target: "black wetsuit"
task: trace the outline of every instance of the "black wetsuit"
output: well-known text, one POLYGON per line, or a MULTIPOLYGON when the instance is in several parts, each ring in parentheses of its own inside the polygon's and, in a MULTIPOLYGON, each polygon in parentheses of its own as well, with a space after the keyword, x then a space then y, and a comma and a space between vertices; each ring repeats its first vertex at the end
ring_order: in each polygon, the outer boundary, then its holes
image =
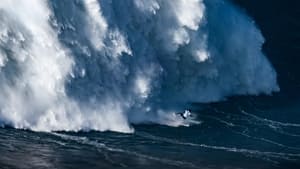
POLYGON ((186 119, 186 116, 185 118, 184 113, 179 113, 180 116, 184 119, 186 119))

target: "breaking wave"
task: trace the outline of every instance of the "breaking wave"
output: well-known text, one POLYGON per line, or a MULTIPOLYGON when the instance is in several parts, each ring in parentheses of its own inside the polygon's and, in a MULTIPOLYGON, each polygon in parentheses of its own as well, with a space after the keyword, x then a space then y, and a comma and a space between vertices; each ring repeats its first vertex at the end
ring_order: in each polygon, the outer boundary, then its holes
POLYGON ((13 0, 1 0, 0 5, 0 118, 1 124, 41 131, 74 130, 97 130, 101 131, 110 130, 124 132, 132 132, 131 123, 156 123, 176 126, 181 125, 172 120, 170 114, 185 109, 187 103, 194 102, 204 103, 217 101, 231 95, 248 95, 269 94, 279 90, 276 80, 276 73, 261 50, 264 39, 252 19, 228 1, 220 0, 111 0, 104 1, 92 0, 79 1, 13 0))

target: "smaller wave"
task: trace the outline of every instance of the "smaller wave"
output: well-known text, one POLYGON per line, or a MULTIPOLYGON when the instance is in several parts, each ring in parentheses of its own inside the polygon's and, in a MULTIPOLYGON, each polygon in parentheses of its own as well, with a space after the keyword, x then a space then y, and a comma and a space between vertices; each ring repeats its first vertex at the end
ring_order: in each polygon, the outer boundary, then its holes
POLYGON ((245 133, 232 130, 232 132, 233 132, 237 134, 239 134, 248 138, 250 138, 256 140, 257 140, 271 144, 281 147, 293 150, 300 150, 300 148, 296 147, 293 147, 282 144, 272 140, 260 137, 256 137, 246 134, 245 133))
POLYGON ((260 117, 256 115, 248 113, 244 110, 241 109, 241 111, 240 109, 241 113, 259 121, 266 122, 264 123, 277 127, 275 126, 291 127, 300 127, 300 124, 292 123, 286 123, 272 120, 265 118, 260 117))
MULTIPOLYGON (((248 113, 244 110, 240 109, 240 111, 242 114, 247 116, 259 122, 261 122, 261 124, 266 126, 270 128, 276 132, 281 134, 284 135, 294 137, 300 137, 300 135, 298 134, 285 131, 284 129, 288 128, 286 127, 300 128, 300 124, 292 123, 286 123, 272 120, 265 118, 260 117, 256 115, 248 113)), ((254 122, 249 120, 248 119, 249 123, 253 123, 254 122)))
POLYGON ((230 131, 236 134, 238 134, 248 138, 260 141, 271 144, 281 147, 293 150, 300 150, 300 148, 296 147, 293 147, 282 144, 272 140, 260 137, 250 136, 252 135, 247 134, 244 132, 240 132, 234 129, 234 128, 238 127, 243 128, 245 128, 245 130, 248 130, 248 127, 236 124, 235 124, 231 122, 226 121, 219 118, 207 115, 201 115, 202 117, 206 117, 210 119, 214 120, 220 123, 225 125, 230 131))
POLYGON ((145 138, 152 139, 158 141, 166 142, 168 143, 182 145, 188 146, 199 147, 208 149, 219 150, 229 152, 240 153, 246 155, 254 155, 254 157, 260 156, 261 157, 265 157, 281 159, 288 160, 296 160, 300 158, 300 154, 286 153, 274 152, 270 152, 254 150, 248 149, 231 147, 219 146, 209 145, 203 144, 199 144, 187 142, 183 142, 173 139, 166 138, 152 135, 144 132, 140 132, 135 134, 145 138))
POLYGON ((65 140, 69 140, 77 142, 77 143, 86 145, 93 146, 99 149, 103 149, 112 152, 122 153, 150 160, 159 162, 165 164, 169 165, 174 166, 182 167, 183 166, 191 168, 198 168, 193 163, 182 161, 176 161, 168 159, 157 157, 152 156, 140 153, 133 151, 126 150, 124 149, 107 146, 107 145, 103 143, 99 143, 98 141, 91 140, 86 137, 74 136, 69 135, 65 134, 57 133, 54 132, 50 134, 52 134, 65 140))

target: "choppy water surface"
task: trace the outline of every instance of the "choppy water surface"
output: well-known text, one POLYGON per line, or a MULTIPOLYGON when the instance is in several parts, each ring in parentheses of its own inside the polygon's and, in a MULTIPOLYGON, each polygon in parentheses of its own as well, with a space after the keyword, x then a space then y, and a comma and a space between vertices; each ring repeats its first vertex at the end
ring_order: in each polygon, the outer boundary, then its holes
POLYGON ((9 128, 1 129, 0 163, 2 168, 154 168, 158 167, 165 168, 296 168, 300 166, 300 124, 294 123, 292 119, 288 122, 283 118, 276 118, 276 114, 279 115, 284 111, 288 111, 292 114, 295 110, 289 106, 290 110, 282 110, 270 103, 270 105, 258 105, 261 101, 257 103, 251 98, 244 98, 245 101, 235 101, 235 99, 221 103, 207 106, 199 112, 198 117, 203 122, 199 125, 188 127, 180 127, 176 128, 157 125, 143 125, 135 126, 135 133, 131 134, 125 134, 110 132, 81 132, 77 133, 69 132, 64 132, 40 133, 9 128))

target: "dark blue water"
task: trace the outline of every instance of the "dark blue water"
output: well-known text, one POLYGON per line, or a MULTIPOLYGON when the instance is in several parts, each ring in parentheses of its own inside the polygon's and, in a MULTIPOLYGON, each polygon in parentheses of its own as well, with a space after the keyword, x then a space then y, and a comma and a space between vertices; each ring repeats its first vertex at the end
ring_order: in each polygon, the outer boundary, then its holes
POLYGON ((0 158, 1 168, 160 168, 274 168, 296 168, 300 166, 300 128, 299 119, 293 119, 286 117, 287 114, 296 116, 299 109, 297 104, 292 103, 267 97, 263 98, 255 97, 238 97, 219 103, 201 106, 202 110, 197 114, 203 124, 190 127, 181 127, 177 128, 155 125, 138 125, 134 134, 123 134, 111 132, 84 132, 74 133, 70 132, 48 133, 40 133, 9 128, 0 129, 0 150, 1 154, 0 158))
POLYGON ((238 5, 254 18, 266 39, 264 50, 277 72, 281 91, 270 96, 245 96, 233 97, 217 103, 203 104, 193 103, 189 107, 196 113, 201 124, 188 127, 172 127, 157 125, 134 125, 135 131, 132 135, 112 132, 54 132, 50 133, 19 130, 7 127, 0 128, 0 169, 58 168, 59 169, 128 168, 132 169, 137 168, 159 168, 166 169, 180 168, 184 169, 195 168, 247 168, 251 169, 294 168, 300 168, 300 83, 299 70, 300 36, 299 3, 294 2, 272 1, 234 0, 238 5))

